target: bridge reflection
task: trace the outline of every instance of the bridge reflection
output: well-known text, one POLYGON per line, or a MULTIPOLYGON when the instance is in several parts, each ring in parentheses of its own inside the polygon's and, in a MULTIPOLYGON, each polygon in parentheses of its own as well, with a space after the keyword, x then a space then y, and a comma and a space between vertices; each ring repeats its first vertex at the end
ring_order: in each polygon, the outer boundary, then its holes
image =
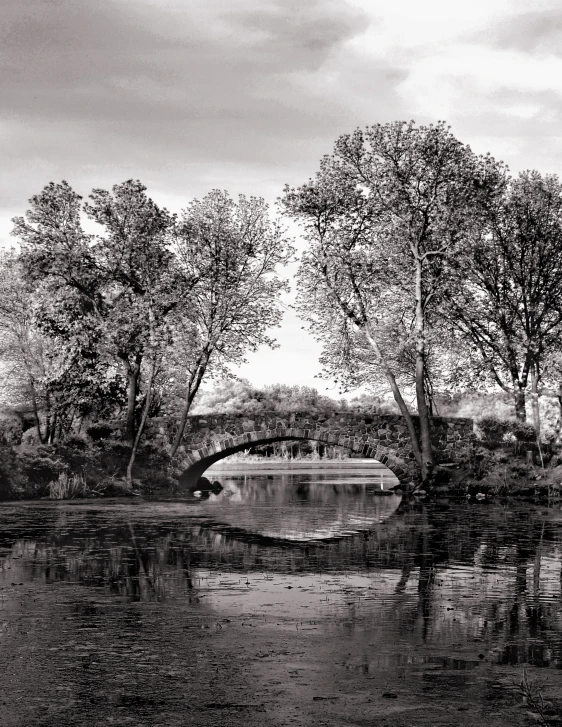
POLYGON ((326 541, 350 536, 362 531, 371 530, 389 518, 398 510, 403 496, 383 491, 384 497, 374 496, 376 484, 370 478, 364 483, 358 482, 357 475, 347 483, 340 478, 330 481, 330 475, 313 475, 300 475, 297 480, 293 475, 269 476, 265 474, 258 476, 221 477, 222 490, 210 494, 202 505, 202 511, 212 517, 215 523, 233 527, 240 534, 247 532, 253 536, 295 542, 326 541))

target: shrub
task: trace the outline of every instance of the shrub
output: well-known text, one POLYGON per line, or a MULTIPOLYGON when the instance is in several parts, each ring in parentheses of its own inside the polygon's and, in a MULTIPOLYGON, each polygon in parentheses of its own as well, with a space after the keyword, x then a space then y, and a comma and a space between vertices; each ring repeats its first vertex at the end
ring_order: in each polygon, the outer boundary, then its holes
POLYGON ((64 440, 62 444, 66 447, 71 449, 82 450, 82 451, 88 448, 89 444, 85 437, 79 434, 72 434, 67 436, 64 440))
POLYGON ((480 480, 487 476, 494 467, 496 463, 496 459, 490 451, 482 447, 475 448, 471 462, 471 474, 475 480, 480 480))
POLYGON ((0 445, 0 500, 12 499, 16 499, 22 496, 24 491, 22 483, 21 471, 18 459, 12 448, 4 445, 0 445))
POLYGON ((21 442, 23 431, 23 426, 21 421, 17 416, 8 414, 0 414, 0 443, 7 445, 16 445, 21 442))
POLYGON ((112 427, 110 425, 103 423, 97 423, 87 428, 87 435, 95 442, 110 438, 113 431, 112 427))
POLYGON ((502 420, 496 417, 490 416, 481 419, 477 424, 477 427, 481 434, 481 438, 490 441, 501 441, 506 434, 510 432, 513 422, 506 420, 502 420))
POLYGON ((36 449, 37 451, 29 454, 25 453, 20 456, 21 468, 22 473, 25 478, 32 486, 41 487, 45 487, 52 481, 58 478, 60 474, 66 470, 66 466, 57 456, 53 448, 47 446, 36 449))
POLYGON ((503 420, 496 417, 485 417, 475 424, 479 435, 479 439, 488 443, 498 443, 502 441, 507 442, 534 442, 536 439, 536 433, 533 425, 526 422, 521 422, 517 420, 503 420))
POLYGON ((534 426, 526 422, 515 421, 511 423, 510 433, 514 435, 517 441, 526 442, 532 442, 536 441, 536 432, 534 426))

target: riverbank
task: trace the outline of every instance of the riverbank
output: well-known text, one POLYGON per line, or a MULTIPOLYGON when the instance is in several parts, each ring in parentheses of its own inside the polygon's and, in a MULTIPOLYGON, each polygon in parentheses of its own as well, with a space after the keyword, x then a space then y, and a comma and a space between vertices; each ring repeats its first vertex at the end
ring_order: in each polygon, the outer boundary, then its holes
POLYGON ((467 499, 520 498, 544 501, 554 501, 562 499, 562 462, 559 456, 552 457, 546 463, 529 463, 524 456, 506 450, 500 451, 489 451, 480 449, 472 462, 462 466, 444 467, 439 469, 435 486, 431 489, 432 494, 446 495, 450 497, 463 497, 467 499))
POLYGON ((162 450, 148 444, 140 447, 136 457, 132 492, 125 484, 125 476, 130 454, 130 445, 118 441, 106 440, 95 442, 79 437, 73 437, 63 442, 46 445, 18 446, 0 446, 0 500, 12 500, 41 498, 62 499, 127 496, 138 494, 149 497, 179 494, 180 489, 168 455, 162 450))
MULTIPOLYGON (((125 476, 130 450, 129 444, 113 440, 91 441, 87 438, 74 436, 63 442, 49 445, 0 445, 0 500, 12 500, 41 498, 66 499, 139 495, 149 498, 175 497, 183 494, 169 456, 163 449, 147 444, 140 447, 135 465, 133 491, 125 486, 125 476)), ((559 500, 562 496, 562 457, 550 456, 544 467, 536 461, 531 465, 524 454, 506 449, 489 449, 477 446, 473 459, 464 465, 447 465, 438 468, 435 485, 426 494, 478 500, 513 497, 545 501, 559 500)), ((222 460, 208 469, 206 475, 220 481, 221 474, 252 472, 257 469, 273 474, 284 472, 305 473, 316 468, 356 470, 377 467, 385 476, 384 489, 398 487, 407 494, 408 487, 403 485, 382 464, 372 460, 349 458, 344 459, 265 457, 253 455, 222 460)))

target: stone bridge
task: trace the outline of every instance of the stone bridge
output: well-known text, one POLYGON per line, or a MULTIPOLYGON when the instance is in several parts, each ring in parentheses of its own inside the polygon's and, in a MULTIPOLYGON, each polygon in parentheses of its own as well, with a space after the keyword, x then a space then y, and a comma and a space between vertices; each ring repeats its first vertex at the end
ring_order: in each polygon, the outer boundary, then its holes
MULTIPOLYGON (((340 446, 366 458, 372 458, 382 463, 396 475, 400 482, 407 483, 417 478, 417 470, 405 422, 401 416, 346 411, 320 414, 294 413, 267 413, 247 415, 215 414, 189 417, 182 442, 176 454, 175 465, 181 476, 182 484, 190 486, 195 484, 210 465, 232 454, 258 446, 287 440, 315 440, 324 444, 340 446)), ((458 462, 468 457, 473 438, 473 423, 471 419, 433 417, 432 441, 436 462, 458 462)), ((177 431, 177 422, 168 418, 154 418, 148 423, 147 438, 166 447, 170 445, 177 431)))

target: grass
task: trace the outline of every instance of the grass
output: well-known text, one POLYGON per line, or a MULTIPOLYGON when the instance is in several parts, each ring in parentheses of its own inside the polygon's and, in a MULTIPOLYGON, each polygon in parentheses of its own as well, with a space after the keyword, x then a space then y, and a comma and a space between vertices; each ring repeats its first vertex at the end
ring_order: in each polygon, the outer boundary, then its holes
POLYGON ((528 706, 539 724, 546 727, 552 723, 552 705, 544 699, 542 691, 544 685, 530 679, 528 675, 527 670, 523 667, 522 678, 518 686, 524 703, 528 706))
POLYGON ((262 462, 266 461, 271 462, 304 461, 337 460, 349 459, 349 455, 345 452, 337 453, 337 456, 321 456, 317 451, 305 454, 298 452, 294 455, 288 450, 281 454, 269 455, 252 453, 249 449, 229 455, 228 460, 232 462, 236 461, 253 462, 262 462))
POLYGON ((92 492, 86 483, 83 476, 80 474, 69 475, 65 472, 59 474, 58 478, 47 485, 48 497, 55 500, 70 499, 91 496, 92 492))

